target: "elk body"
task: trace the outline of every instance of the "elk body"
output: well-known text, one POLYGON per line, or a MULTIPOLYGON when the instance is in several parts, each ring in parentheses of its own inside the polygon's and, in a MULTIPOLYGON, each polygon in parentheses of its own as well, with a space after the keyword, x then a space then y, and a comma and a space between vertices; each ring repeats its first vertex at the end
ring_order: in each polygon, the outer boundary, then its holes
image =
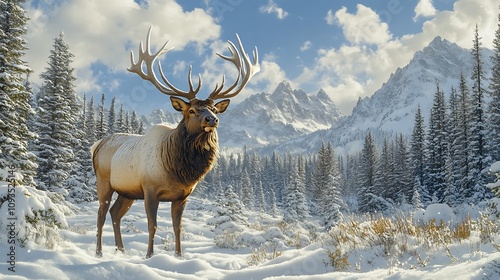
POLYGON ((102 231, 113 193, 118 193, 117 198, 110 210, 117 250, 124 251, 120 226, 121 220, 136 199, 143 199, 147 216, 149 237, 146 257, 152 257, 154 240, 157 224, 157 213, 159 202, 171 201, 171 213, 175 239, 175 253, 181 256, 181 219, 187 199, 203 176, 210 171, 216 161, 219 149, 217 131, 218 121, 217 114, 224 112, 229 104, 229 99, 225 99, 217 103, 213 100, 233 97, 243 89, 253 75, 259 71, 258 54, 255 48, 253 63, 249 59, 238 37, 239 51, 233 43, 229 41, 230 57, 217 54, 222 58, 233 63, 238 70, 238 75, 233 85, 224 90, 224 77, 221 86, 217 85, 207 100, 197 100, 196 95, 201 87, 201 76, 196 90, 193 86, 191 79, 191 68, 188 75, 189 91, 182 91, 173 86, 164 75, 160 63, 158 63, 158 70, 163 83, 158 80, 152 67, 157 57, 166 51, 167 42, 156 54, 151 55, 149 46, 151 27, 147 36, 145 51, 141 43, 137 64, 131 52, 131 66, 128 70, 151 82, 160 92, 169 95, 174 109, 182 113, 183 118, 175 129, 161 124, 153 126, 143 136, 130 134, 118 133, 104 138, 96 142, 91 149, 96 180, 99 205, 97 224, 96 256, 102 256, 102 231), (142 69, 145 63, 146 72, 142 69))

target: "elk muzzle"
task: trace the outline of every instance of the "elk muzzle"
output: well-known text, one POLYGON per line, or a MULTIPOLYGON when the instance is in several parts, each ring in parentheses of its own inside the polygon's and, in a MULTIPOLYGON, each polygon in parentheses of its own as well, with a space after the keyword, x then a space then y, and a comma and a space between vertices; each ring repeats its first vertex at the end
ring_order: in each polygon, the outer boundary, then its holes
POLYGON ((218 117, 212 114, 206 114, 208 115, 204 117, 203 120, 202 126, 205 132, 214 132, 217 127, 219 122, 218 117))

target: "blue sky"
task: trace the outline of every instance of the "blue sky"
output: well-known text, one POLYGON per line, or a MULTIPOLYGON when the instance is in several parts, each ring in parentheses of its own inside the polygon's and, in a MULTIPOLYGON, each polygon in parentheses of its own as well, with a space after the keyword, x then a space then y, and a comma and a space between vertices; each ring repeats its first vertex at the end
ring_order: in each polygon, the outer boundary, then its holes
POLYGON ((130 63, 129 50, 137 52, 140 41, 144 41, 149 26, 153 26, 152 39, 152 51, 156 51, 167 40, 176 48, 160 58, 165 74, 173 84, 182 89, 187 89, 187 71, 192 64, 194 80, 200 73, 204 84, 198 96, 204 99, 225 74, 230 84, 236 74, 235 69, 216 56, 216 51, 228 55, 226 40, 235 41, 235 33, 239 34, 249 55, 254 46, 258 46, 261 72, 254 76, 244 91, 234 98, 235 103, 262 91, 272 92, 280 81, 289 80, 294 88, 301 88, 312 94, 323 88, 346 115, 350 114, 358 98, 372 95, 398 67, 404 67, 416 52, 424 47, 437 35, 467 48, 471 48, 474 27, 477 22, 484 47, 491 48, 494 33, 498 26, 497 17, 500 10, 498 0, 417 0, 359 1, 339 0, 335 1, 233 0, 178 1, 170 0, 66 0, 40 1, 27 1, 26 7, 30 19, 27 38, 29 48, 26 59, 34 72, 31 79, 35 84, 42 84, 39 75, 45 68, 54 39, 63 31, 71 51, 75 56, 73 64, 77 78, 76 87, 79 94, 93 94, 98 101, 102 92, 106 94, 109 102, 113 96, 127 108, 147 113, 156 108, 171 110, 169 99, 135 74, 125 71, 130 63))

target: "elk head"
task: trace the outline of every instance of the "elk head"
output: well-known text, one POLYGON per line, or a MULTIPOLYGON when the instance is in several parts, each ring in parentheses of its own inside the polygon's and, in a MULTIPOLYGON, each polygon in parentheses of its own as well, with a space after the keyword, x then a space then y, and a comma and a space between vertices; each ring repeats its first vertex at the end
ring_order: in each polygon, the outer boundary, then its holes
POLYGON ((192 67, 190 66, 188 77, 189 91, 184 91, 177 88, 170 83, 163 73, 161 63, 158 61, 158 72, 163 83, 157 79, 156 75, 153 68, 155 61, 160 55, 171 50, 173 48, 167 48, 168 40, 157 53, 151 55, 150 46, 150 38, 152 26, 148 31, 145 49, 141 41, 138 62, 135 62, 133 50, 131 53, 131 67, 127 70, 137 74, 142 78, 150 82, 162 93, 170 96, 172 105, 175 110, 182 112, 183 116, 183 122, 190 133, 214 132, 218 125, 218 119, 216 114, 225 112, 230 102, 229 98, 233 97, 240 93, 249 81, 252 76, 261 70, 258 61, 258 51, 256 47, 253 51, 253 62, 251 62, 248 56, 245 52, 238 34, 236 34, 239 49, 230 41, 228 40, 231 56, 227 56, 217 53, 218 56, 234 64, 238 71, 238 75, 233 84, 224 90, 225 80, 224 75, 220 85, 216 84, 214 89, 207 99, 203 100, 197 99, 196 96, 202 86, 201 75, 198 76, 198 86, 194 87, 192 81, 192 67), (217 103, 213 102, 218 99, 225 99, 217 103), (146 71, 142 68, 145 63, 146 71))

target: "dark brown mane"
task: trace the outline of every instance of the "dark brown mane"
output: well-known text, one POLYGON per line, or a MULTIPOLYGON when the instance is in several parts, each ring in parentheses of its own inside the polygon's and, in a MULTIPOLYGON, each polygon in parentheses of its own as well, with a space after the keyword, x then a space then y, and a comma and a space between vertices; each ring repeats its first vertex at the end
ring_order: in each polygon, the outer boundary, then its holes
POLYGON ((216 131, 208 133, 204 132, 197 134, 190 134, 187 130, 184 121, 181 121, 177 128, 173 132, 170 141, 167 140, 169 145, 176 145, 175 149, 163 147, 164 152, 169 151, 171 158, 164 158, 170 156, 163 153, 163 161, 172 161, 174 169, 172 170, 177 176, 179 181, 184 184, 193 184, 199 181, 211 170, 217 159, 219 150, 217 133, 216 131))

